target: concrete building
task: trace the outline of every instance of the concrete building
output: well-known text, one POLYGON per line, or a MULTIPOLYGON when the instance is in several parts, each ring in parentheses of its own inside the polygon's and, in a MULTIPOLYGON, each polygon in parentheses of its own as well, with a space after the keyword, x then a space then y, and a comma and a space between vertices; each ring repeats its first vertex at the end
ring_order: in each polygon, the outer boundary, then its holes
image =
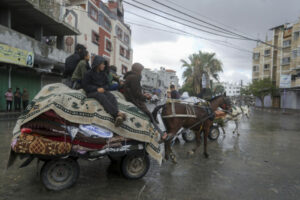
POLYGON ((236 83, 232 83, 224 82, 220 84, 223 85, 224 88, 227 96, 239 96, 240 94, 241 85, 236 83))
POLYGON ((153 92, 151 91, 156 90, 160 91, 160 93, 164 95, 170 88, 170 85, 174 84, 176 89, 178 89, 179 85, 179 80, 176 74, 176 71, 170 69, 166 69, 162 67, 161 66, 160 70, 153 70, 146 68, 143 70, 142 75, 141 85, 143 86, 146 91, 153 92))
POLYGON ((47 1, 39 0, 0 0, 0 93, 2 96, 0 99, 0 110, 5 110, 5 99, 2 97, 10 86, 15 92, 16 87, 20 87, 21 91, 25 88, 29 91, 31 100, 45 84, 61 81, 61 75, 64 69, 65 58, 69 55, 64 49, 64 41, 63 39, 65 35, 76 35, 80 33, 77 29, 62 21, 63 15, 63 9, 61 6, 62 1, 58 0, 51 0, 47 1))
POLYGON ((73 1, 69 0, 72 6, 66 6, 66 13, 63 19, 67 22, 80 30, 82 34, 77 36, 69 36, 65 37, 66 51, 73 52, 74 46, 78 43, 85 45, 90 53, 92 61, 94 55, 100 55, 105 57, 109 60, 111 65, 115 65, 117 68, 117 73, 120 75, 124 74, 131 69, 132 62, 131 33, 129 26, 124 23, 124 14, 122 1, 118 0, 111 0, 106 4, 100 0, 73 1))
MULTIPOLYGON (((276 87, 280 89, 280 96, 270 98, 270 96, 265 99, 265 106, 270 107, 276 107, 296 109, 300 109, 300 20, 295 24, 285 24, 272 28, 273 35, 272 39, 265 42, 268 44, 259 44, 253 51, 253 61, 252 80, 267 78, 271 79, 276 87)), ((260 105, 260 101, 256 101, 258 106, 260 105)))

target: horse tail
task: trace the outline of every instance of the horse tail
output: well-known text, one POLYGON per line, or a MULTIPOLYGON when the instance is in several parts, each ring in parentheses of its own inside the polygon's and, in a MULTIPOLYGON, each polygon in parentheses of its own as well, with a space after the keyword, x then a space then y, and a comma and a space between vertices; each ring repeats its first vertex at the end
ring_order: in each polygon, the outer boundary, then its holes
POLYGON ((158 111, 166 105, 164 104, 162 105, 156 106, 153 111, 152 114, 153 117, 158 124, 157 115, 158 111))

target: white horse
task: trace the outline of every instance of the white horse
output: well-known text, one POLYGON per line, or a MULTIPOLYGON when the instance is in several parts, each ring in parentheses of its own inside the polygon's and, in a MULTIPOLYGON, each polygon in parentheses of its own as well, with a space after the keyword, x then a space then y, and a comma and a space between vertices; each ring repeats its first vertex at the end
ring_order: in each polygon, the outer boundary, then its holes
MULTIPOLYGON (((225 115, 224 121, 225 123, 229 121, 234 121, 236 126, 234 130, 233 131, 233 135, 236 131, 238 136, 239 134, 240 136, 239 132, 239 123, 241 119, 245 116, 248 118, 249 118, 250 111, 248 106, 232 106, 232 112, 225 115)), ((223 133, 224 135, 225 133, 225 131, 223 127, 221 126, 223 133)))

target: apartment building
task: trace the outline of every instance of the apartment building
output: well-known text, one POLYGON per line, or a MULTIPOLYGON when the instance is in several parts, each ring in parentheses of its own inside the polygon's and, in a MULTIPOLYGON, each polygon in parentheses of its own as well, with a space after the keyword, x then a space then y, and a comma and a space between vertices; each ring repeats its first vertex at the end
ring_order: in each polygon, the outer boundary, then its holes
POLYGON ((179 89, 179 79, 176 74, 176 71, 170 69, 166 69, 163 67, 161 67, 160 70, 152 70, 148 68, 145 68, 142 72, 142 77, 141 84, 146 91, 150 92, 157 91, 162 95, 166 94, 169 89, 170 91, 170 85, 174 85, 176 89, 179 89))
MULTIPOLYGON (((9 0, 1 0, 0 3, 0 94, 2 95, 6 92, 8 88, 12 88, 14 92, 17 87, 22 91, 25 87, 29 92, 31 100, 43 86, 50 83, 61 82, 61 75, 64 70, 64 64, 66 57, 70 55, 68 52, 64 51, 64 35, 77 35, 81 33, 72 26, 62 21, 64 13, 62 5, 62 0, 9 0)), ((5 98, 0 98, 0 110, 5 110, 5 98)))
POLYGON ((239 96, 240 94, 241 85, 236 83, 232 83, 224 82, 220 84, 223 85, 224 88, 227 96, 239 96))
MULTIPOLYGON (((91 62, 95 55, 105 56, 109 60, 111 65, 115 65, 117 68, 117 73, 120 75, 124 74, 131 69, 132 61, 131 36, 131 30, 129 26, 124 23, 124 12, 122 2, 121 0, 111 0, 106 3, 100 0, 83 0, 79 1, 75 1, 71 6, 66 6, 66 13, 63 19, 68 23, 79 29, 82 35, 74 36, 69 36, 65 37, 66 51, 73 52, 76 44, 80 43, 86 46, 91 56, 91 62)), ((69 0, 70 2, 74 1, 69 0)))
POLYGON ((294 24, 285 24, 272 28, 273 36, 271 40, 267 40, 265 44, 259 44, 253 51, 253 57, 252 80, 267 78, 271 79, 276 87, 280 89, 280 96, 276 97, 267 97, 264 105, 276 107, 296 109, 300 109, 300 20, 294 24))

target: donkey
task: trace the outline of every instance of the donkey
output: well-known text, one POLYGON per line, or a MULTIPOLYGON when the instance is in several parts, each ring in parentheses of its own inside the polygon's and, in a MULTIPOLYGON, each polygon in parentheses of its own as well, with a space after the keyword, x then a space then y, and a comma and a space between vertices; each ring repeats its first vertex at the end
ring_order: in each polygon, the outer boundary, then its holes
MULTIPOLYGON (((249 120, 249 115, 250 111, 248 106, 232 106, 232 112, 226 115, 225 119, 224 117, 224 123, 221 123, 224 124, 226 122, 230 121, 234 121, 235 125, 235 129, 233 131, 233 135, 236 132, 238 136, 240 135, 239 132, 239 123, 242 118, 242 117, 246 116, 249 120)), ((223 133, 224 135, 225 133, 225 129, 224 131, 223 125, 221 126, 223 133)))
MULTIPOLYGON (((207 152, 207 139, 209 132, 211 125, 212 127, 214 116, 214 111, 216 111, 218 107, 229 111, 231 108, 231 104, 230 99, 225 94, 215 97, 209 101, 209 105, 205 106, 191 105, 184 104, 179 102, 167 103, 156 107, 152 113, 154 118, 156 119, 158 111, 163 107, 161 116, 166 127, 168 135, 174 137, 178 131, 182 128, 188 128, 196 132, 196 146, 193 150, 188 153, 194 154, 200 145, 201 141, 201 135, 202 129, 204 132, 204 155, 207 159, 210 156, 207 152), (192 117, 191 113, 191 109, 194 111, 192 117)), ((176 158, 171 148, 171 140, 169 139, 165 141, 165 159, 168 160, 170 156, 172 160, 176 164, 176 158)))

